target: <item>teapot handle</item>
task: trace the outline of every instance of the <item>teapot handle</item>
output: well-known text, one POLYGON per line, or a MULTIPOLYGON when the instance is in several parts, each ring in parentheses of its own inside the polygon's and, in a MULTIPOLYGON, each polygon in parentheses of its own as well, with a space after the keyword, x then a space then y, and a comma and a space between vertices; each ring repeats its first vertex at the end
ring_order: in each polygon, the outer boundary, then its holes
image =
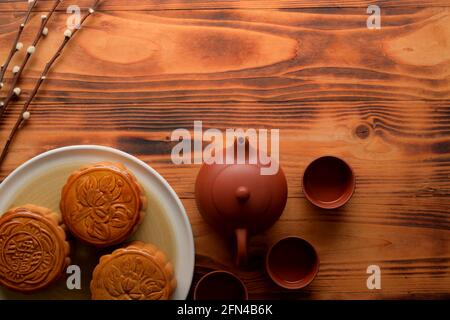
POLYGON ((238 267, 239 267, 243 266, 247 264, 248 255, 247 250, 247 246, 248 234, 246 229, 236 229, 235 233, 236 235, 236 242, 237 246, 236 255, 236 263, 238 267))

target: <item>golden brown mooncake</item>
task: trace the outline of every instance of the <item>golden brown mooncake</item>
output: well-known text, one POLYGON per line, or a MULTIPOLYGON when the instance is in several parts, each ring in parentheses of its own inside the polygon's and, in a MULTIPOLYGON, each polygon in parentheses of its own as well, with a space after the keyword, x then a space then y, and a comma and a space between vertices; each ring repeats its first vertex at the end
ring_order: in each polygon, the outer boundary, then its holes
POLYGON ((61 219, 59 215, 46 208, 33 205, 26 205, 9 210, 0 217, 0 284, 12 290, 27 293, 34 292, 47 287, 56 281, 65 273, 65 269, 70 263, 69 255, 70 247, 66 239, 65 231, 61 226, 61 219))
POLYGON ((133 233, 143 218, 146 205, 146 200, 143 190, 132 173, 121 164, 103 162, 81 168, 70 176, 62 191, 60 207, 64 222, 74 236, 85 243, 99 247, 104 247, 120 243, 133 233))
POLYGON ((170 298, 176 286, 173 267, 171 263, 167 261, 165 254, 153 245, 136 241, 120 249, 115 250, 112 254, 103 256, 93 272, 93 278, 90 285, 92 300, 166 300, 170 298))

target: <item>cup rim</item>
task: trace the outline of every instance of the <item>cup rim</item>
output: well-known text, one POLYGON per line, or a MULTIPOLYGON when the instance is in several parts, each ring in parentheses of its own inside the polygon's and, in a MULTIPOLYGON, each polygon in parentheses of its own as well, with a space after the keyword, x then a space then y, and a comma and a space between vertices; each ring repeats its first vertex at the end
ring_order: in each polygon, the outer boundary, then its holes
POLYGON ((317 251, 313 245, 308 241, 298 236, 289 236, 282 238, 272 244, 268 251, 266 255, 265 262, 266 271, 269 276, 274 283, 283 288, 292 290, 305 288, 315 279, 319 271, 320 267, 320 259, 317 251), (270 255, 275 247, 280 243, 287 240, 299 240, 305 245, 311 248, 315 258, 316 263, 314 265, 313 275, 310 280, 304 281, 304 278, 294 282, 286 282, 280 281, 278 277, 276 277, 272 271, 269 266, 269 259, 270 255))
POLYGON ((316 158, 311 161, 306 167, 303 172, 303 175, 301 181, 302 189, 303 193, 308 200, 310 202, 314 205, 320 208, 330 210, 339 208, 345 205, 352 197, 355 191, 356 187, 356 178, 355 173, 352 167, 349 163, 340 157, 333 155, 324 155, 316 158), (352 185, 351 192, 347 196, 343 195, 337 199, 333 201, 328 202, 318 201, 309 195, 307 190, 305 187, 305 174, 312 164, 318 160, 324 158, 333 158, 339 160, 344 163, 349 170, 351 174, 351 179, 352 185))
POLYGON ((218 274, 225 274, 232 277, 238 281, 241 285, 244 290, 244 300, 248 300, 248 290, 246 285, 245 284, 238 276, 231 272, 224 270, 215 270, 210 272, 209 272, 202 276, 196 284, 194 289, 193 296, 193 300, 198 300, 197 297, 197 293, 199 286, 204 280, 213 275, 218 274))

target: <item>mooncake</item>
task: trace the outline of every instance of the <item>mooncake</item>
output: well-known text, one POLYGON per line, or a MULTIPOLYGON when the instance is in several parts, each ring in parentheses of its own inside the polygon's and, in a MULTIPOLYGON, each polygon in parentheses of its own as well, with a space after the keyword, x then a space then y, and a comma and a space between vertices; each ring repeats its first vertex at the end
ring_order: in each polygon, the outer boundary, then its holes
POLYGON ((171 263, 167 261, 165 254, 153 245, 135 241, 123 248, 115 250, 112 254, 108 255, 102 256, 99 263, 94 270, 90 287, 93 300, 166 300, 170 298, 176 286, 173 267, 171 263))
POLYGON ((64 222, 72 234, 82 242, 99 247, 111 246, 122 242, 133 233, 143 218, 146 205, 146 200, 143 190, 132 173, 121 164, 103 162, 83 167, 71 175, 63 188, 61 198, 60 207, 64 222))
POLYGON ((34 292, 47 287, 56 281, 65 273, 65 269, 70 263, 69 255, 70 247, 66 239, 65 231, 61 226, 61 219, 59 215, 46 208, 33 205, 25 205, 10 210, 0 217, 0 284, 12 290, 27 293, 34 292))

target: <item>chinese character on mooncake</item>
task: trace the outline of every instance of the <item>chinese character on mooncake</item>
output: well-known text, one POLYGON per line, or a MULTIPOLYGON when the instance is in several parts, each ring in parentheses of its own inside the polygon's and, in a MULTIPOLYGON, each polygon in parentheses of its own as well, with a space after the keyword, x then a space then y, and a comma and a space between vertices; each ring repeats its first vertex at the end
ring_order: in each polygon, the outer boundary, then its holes
POLYGON ((65 273, 65 269, 70 262, 69 255, 70 248, 64 231, 61 226, 61 220, 60 216, 48 209, 32 205, 25 205, 10 210, 0 217, 0 284, 12 290, 27 293, 34 292, 47 287, 56 281, 65 273))

